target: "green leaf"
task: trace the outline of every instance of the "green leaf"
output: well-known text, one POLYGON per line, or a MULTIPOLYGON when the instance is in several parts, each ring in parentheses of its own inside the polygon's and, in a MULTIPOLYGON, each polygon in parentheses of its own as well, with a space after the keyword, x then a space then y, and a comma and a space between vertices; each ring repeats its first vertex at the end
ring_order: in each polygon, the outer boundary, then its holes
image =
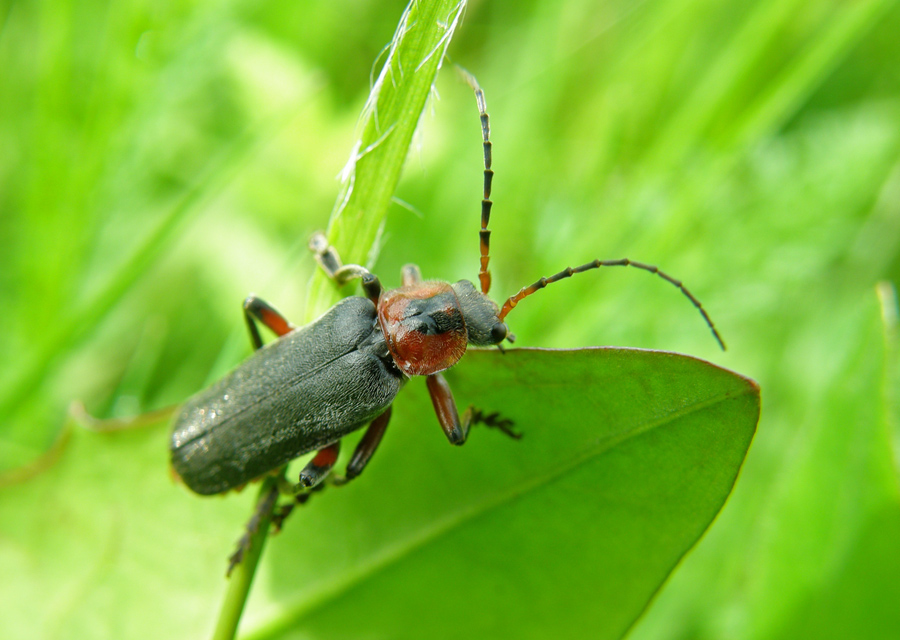
MULTIPOLYGON (((621 638, 677 563, 704 532, 728 496, 753 435, 760 408, 756 384, 703 361, 675 354, 623 349, 599 348, 568 351, 525 349, 471 352, 448 375, 459 404, 473 403, 513 419, 523 436, 518 442, 491 428, 476 427, 464 447, 451 447, 441 433, 421 379, 411 381, 398 398, 389 432, 364 476, 345 487, 328 489, 294 514, 281 534, 270 540, 245 617, 251 637, 385 637, 566 637, 621 638)), ((0 495, 0 559, 9 577, 0 587, 4 637, 195 638, 211 630, 222 587, 225 559, 250 512, 251 494, 208 499, 193 496, 167 480, 166 429, 99 434, 76 430, 57 464, 33 480, 5 488, 0 495), (45 602, 44 615, 35 618, 32 602, 45 602)))
MULTIPOLYGON (((761 505, 751 519, 747 511, 747 484, 737 494, 715 530, 666 587, 653 608, 631 635, 635 638, 683 637, 683 626, 693 627, 697 637, 728 636, 722 625, 740 621, 741 637, 784 639, 803 637, 839 640, 845 638, 892 639, 900 629, 900 609, 896 606, 900 583, 900 558, 895 549, 900 536, 900 495, 891 428, 896 422, 896 299, 891 285, 880 283, 881 309, 872 290, 852 307, 853 321, 834 330, 834 339, 821 343, 829 358, 827 372, 814 397, 809 399, 797 434, 761 505), (686 601, 699 601, 704 591, 709 593, 707 606, 729 606, 734 619, 728 622, 697 622, 686 601), (735 595, 722 586, 751 570, 754 580, 742 584, 735 595), (679 611, 683 616, 674 629, 668 620, 679 611), (743 553, 734 557, 734 548, 743 548, 743 553)), ((773 405, 783 402, 784 389, 773 391, 773 405)))

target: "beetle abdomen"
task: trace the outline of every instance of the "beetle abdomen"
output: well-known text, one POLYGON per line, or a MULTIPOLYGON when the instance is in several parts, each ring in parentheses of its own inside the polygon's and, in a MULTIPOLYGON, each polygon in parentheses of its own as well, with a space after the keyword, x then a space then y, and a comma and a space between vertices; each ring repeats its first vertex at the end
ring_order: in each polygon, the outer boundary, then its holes
POLYGON ((406 378, 394 367, 375 317, 375 307, 369 299, 354 297, 342 301, 317 320, 265 346, 214 385, 188 400, 176 420, 170 445, 173 468, 192 490, 201 494, 217 494, 243 484, 281 466, 300 455, 335 442, 348 433, 370 422, 390 405, 406 378))

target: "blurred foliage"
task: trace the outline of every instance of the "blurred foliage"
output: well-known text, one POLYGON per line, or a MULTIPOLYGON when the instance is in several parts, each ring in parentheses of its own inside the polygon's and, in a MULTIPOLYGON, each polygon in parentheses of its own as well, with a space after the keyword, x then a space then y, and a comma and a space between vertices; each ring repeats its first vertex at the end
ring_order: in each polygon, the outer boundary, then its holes
MULTIPOLYGON (((900 40, 900 7, 887 0, 784 1, 472 1, 448 55, 477 75, 487 94, 494 146, 493 270, 496 299, 569 264, 625 256, 661 265, 692 288, 719 326, 730 350, 722 355, 679 292, 637 271, 591 272, 530 297, 508 319, 521 344, 559 347, 610 344, 669 349, 703 356, 759 380, 764 400, 762 423, 734 494, 716 523, 674 575, 630 637, 639 638, 896 637, 900 632, 900 535, 898 381, 895 301, 884 286, 879 308, 875 283, 900 281, 900 40)), ((369 86, 372 63, 390 38, 405 2, 216 3, 56 1, 4 3, 0 9, 0 400, 0 469, 14 468, 42 453, 56 437, 70 400, 80 398, 99 416, 122 416, 180 401, 249 352, 239 305, 250 290, 300 319, 313 263, 304 250, 308 236, 327 223, 369 86)), ((412 206, 392 209, 373 266, 387 286, 396 285, 402 263, 417 262, 427 277, 475 277, 482 148, 472 92, 445 68, 411 154, 397 197, 412 206)))

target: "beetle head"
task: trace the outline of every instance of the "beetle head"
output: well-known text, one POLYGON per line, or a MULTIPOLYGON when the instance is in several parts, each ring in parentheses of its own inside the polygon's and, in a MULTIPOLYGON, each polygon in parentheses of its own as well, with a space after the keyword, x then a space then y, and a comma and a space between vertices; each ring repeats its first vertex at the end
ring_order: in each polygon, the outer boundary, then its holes
POLYGON ((499 307, 486 295, 477 291, 472 283, 466 280, 461 280, 451 286, 456 294, 462 314, 465 319, 468 336, 468 342, 476 346, 488 346, 497 345, 509 336, 509 328, 498 317, 499 307))

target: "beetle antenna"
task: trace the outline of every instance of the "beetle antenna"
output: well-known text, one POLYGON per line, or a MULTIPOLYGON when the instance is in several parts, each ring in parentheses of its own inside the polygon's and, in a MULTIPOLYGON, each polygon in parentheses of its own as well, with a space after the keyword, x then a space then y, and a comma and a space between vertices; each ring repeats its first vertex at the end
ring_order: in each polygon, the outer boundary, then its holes
POLYGON ((502 322, 507 314, 524 298, 554 282, 570 277, 574 274, 602 267, 621 266, 631 266, 657 275, 678 288, 691 302, 699 311, 723 351, 726 349, 724 342, 711 319, 697 298, 684 286, 682 282, 670 276, 654 265, 649 265, 624 258, 617 260, 598 260, 573 268, 569 267, 562 271, 548 278, 542 278, 533 284, 522 288, 519 292, 505 301, 498 316, 502 322))
POLYGON ((488 227, 492 206, 492 202, 490 198, 493 174, 491 167, 492 159, 492 144, 490 140, 490 128, 484 93, 474 76, 463 68, 458 66, 458 70, 474 92, 480 116, 483 141, 484 159, 484 172, 483 195, 481 210, 481 229, 479 233, 480 245, 480 270, 478 275, 482 294, 488 294, 491 286, 491 276, 488 266, 490 258, 489 254, 491 233, 488 227))

